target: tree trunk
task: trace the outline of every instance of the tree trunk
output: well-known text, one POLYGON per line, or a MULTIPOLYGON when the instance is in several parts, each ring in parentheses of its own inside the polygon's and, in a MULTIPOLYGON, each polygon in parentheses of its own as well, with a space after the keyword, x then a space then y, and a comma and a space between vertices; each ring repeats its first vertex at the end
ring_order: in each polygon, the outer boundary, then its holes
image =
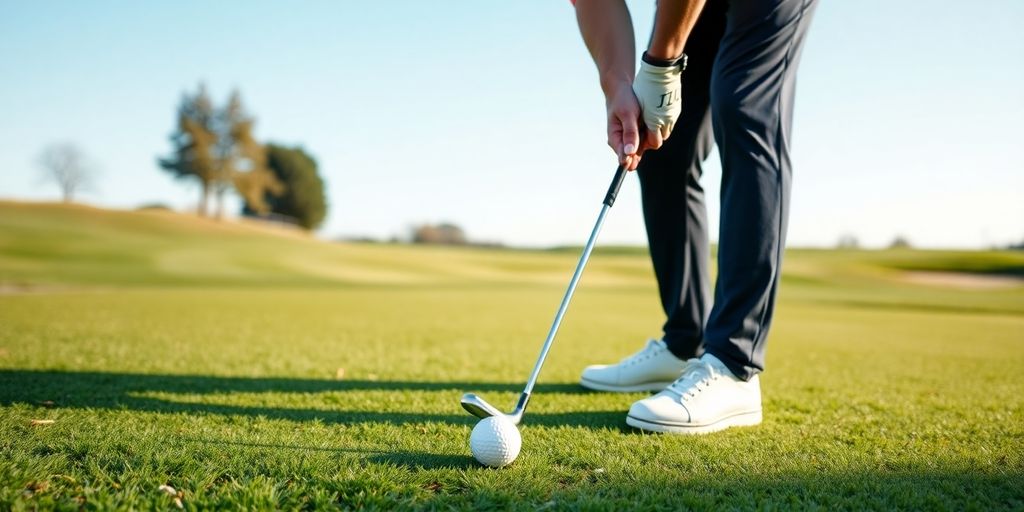
POLYGON ((222 187, 218 187, 216 194, 216 220, 223 220, 224 208, 224 201, 225 189, 222 187))
POLYGON ((198 215, 202 217, 206 217, 208 212, 208 208, 210 192, 210 184, 207 182, 203 182, 201 185, 201 195, 200 200, 198 206, 198 215))

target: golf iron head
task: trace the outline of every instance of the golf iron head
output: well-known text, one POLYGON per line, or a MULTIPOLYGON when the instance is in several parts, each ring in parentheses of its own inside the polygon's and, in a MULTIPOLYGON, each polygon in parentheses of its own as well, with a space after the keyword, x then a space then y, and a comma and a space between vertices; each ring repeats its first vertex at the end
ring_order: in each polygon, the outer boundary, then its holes
POLYGON ((504 413, 479 396, 473 393, 465 393, 460 402, 463 408, 471 414, 477 417, 482 418, 493 416, 504 416, 514 424, 517 425, 521 422, 529 397, 528 392, 521 395, 516 407, 511 413, 504 413))

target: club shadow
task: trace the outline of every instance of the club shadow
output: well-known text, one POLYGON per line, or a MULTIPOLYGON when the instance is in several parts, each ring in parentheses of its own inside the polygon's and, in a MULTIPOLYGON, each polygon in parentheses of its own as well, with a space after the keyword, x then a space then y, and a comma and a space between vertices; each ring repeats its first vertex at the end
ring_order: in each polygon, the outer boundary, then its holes
POLYGON ((263 449, 281 449, 301 451, 322 452, 341 454, 377 454, 386 453, 382 450, 374 449, 355 448, 331 446, 318 446, 297 444, 275 443, 255 442, 221 439, 184 436, 179 436, 173 439, 179 442, 187 444, 201 444, 219 446, 227 446, 244 448, 263 449))
POLYGON ((394 465, 408 470, 441 469, 469 469, 480 465, 468 454, 438 454, 421 452, 395 451, 369 456, 366 460, 371 463, 394 465))
POLYGON ((308 451, 363 456, 368 462, 389 464, 412 470, 447 468, 452 469, 467 469, 476 465, 471 456, 464 454, 445 454, 410 451, 393 451, 381 449, 375 449, 276 443, 265 443, 195 437, 178 437, 177 441, 192 444, 202 444, 226 447, 261 449, 308 451))

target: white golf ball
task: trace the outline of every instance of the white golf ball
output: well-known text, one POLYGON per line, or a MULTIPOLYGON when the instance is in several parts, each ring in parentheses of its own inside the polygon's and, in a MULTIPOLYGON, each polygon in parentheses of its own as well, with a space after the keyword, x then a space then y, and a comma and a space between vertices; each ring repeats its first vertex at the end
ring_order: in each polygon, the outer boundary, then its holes
POLYGON ((493 416, 482 419, 473 429, 470 438, 470 449, 475 459, 482 464, 491 467, 500 468, 512 463, 517 457, 521 448, 522 440, 516 425, 503 416, 493 416))

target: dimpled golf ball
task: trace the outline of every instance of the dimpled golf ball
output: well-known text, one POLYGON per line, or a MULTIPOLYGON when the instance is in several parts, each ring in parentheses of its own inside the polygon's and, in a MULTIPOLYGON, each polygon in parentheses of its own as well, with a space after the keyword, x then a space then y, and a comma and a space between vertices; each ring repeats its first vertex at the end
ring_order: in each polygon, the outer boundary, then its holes
POLYGON ((517 457, 520 451, 522 442, 520 434, 516 426, 507 418, 499 416, 492 416, 483 419, 473 428, 470 438, 470 449, 475 459, 483 465, 498 468, 511 464, 517 457))

